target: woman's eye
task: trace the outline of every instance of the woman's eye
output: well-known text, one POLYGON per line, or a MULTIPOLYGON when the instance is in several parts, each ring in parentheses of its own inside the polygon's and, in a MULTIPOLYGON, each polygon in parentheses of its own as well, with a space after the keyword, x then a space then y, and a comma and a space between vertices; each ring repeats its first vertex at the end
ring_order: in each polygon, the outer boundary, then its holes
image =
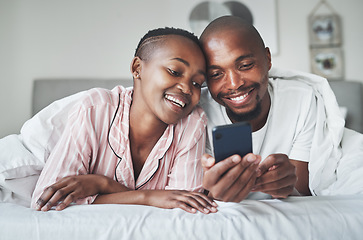
POLYGON ((169 73, 172 75, 177 77, 181 75, 180 73, 171 69, 168 69, 169 73))
POLYGON ((200 84, 197 82, 193 81, 192 83, 194 87, 199 88, 201 88, 201 84, 200 84))

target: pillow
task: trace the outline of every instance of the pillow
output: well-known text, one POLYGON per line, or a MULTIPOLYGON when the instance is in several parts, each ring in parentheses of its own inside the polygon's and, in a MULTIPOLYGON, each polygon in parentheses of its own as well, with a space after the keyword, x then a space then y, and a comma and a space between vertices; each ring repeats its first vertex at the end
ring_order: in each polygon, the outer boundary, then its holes
POLYGON ((32 193, 44 163, 38 159, 27 149, 26 149, 22 143, 20 135, 10 135, 1 139, 0 140, 0 202, 13 202, 24 206, 29 207, 32 193))
POLYGON ((348 108, 343 106, 340 106, 339 108, 342 115, 345 120, 347 118, 348 108))
POLYGON ((36 182, 43 167, 51 151, 55 146, 63 131, 68 117, 68 112, 79 99, 83 96, 84 92, 81 92, 54 102, 42 110, 31 119, 24 123, 19 135, 10 135, 0 139, 0 201, 5 201, 19 203, 23 205, 29 205, 32 193, 35 187, 36 182))
POLYGON ((25 177, 30 175, 39 174, 44 164, 44 162, 36 158, 22 143, 20 135, 10 135, 1 139, 0 140, 0 183, 8 179, 20 178, 25 177))
POLYGON ((84 95, 85 91, 83 91, 73 95, 63 98, 54 102, 42 110, 29 120, 25 122, 20 132, 24 146, 38 159, 45 163, 51 151, 55 146, 63 131, 67 120, 69 111, 80 98, 84 95))
POLYGON ((26 177, 7 180, 5 180, 0 188, 0 202, 8 202, 15 203, 21 205, 25 207, 30 207, 32 194, 34 190, 37 181, 39 177, 39 175, 31 175, 26 177))

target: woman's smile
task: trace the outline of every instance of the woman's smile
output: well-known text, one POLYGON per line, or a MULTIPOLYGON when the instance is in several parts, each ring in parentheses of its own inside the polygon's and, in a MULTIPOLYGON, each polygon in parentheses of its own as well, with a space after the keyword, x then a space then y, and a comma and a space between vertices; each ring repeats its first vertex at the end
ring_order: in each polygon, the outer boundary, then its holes
POLYGON ((172 111, 179 113, 183 112, 186 107, 189 103, 190 101, 187 97, 180 94, 165 94, 165 96, 164 98, 167 104, 172 111))

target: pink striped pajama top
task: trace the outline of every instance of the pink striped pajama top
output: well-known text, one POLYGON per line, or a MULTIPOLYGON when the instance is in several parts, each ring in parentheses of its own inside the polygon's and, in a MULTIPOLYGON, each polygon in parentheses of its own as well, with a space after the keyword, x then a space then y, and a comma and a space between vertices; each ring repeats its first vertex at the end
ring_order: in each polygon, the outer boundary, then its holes
MULTIPOLYGON (((111 90, 97 88, 89 90, 83 100, 70 111, 67 124, 59 141, 51 153, 37 182, 32 198, 32 208, 45 188, 53 184, 62 178, 67 176, 89 174, 97 174, 107 176, 116 180, 121 184, 131 189, 181 189, 193 191, 202 191, 202 169, 200 161, 202 155, 205 151, 205 130, 207 122, 205 113, 200 107, 196 107, 192 113, 174 125, 169 125, 150 153, 144 165, 136 182, 135 181, 129 141, 129 115, 132 98, 133 88, 125 88, 120 85, 111 90)), ((93 203, 95 196, 91 196, 77 201, 77 204, 93 203)))

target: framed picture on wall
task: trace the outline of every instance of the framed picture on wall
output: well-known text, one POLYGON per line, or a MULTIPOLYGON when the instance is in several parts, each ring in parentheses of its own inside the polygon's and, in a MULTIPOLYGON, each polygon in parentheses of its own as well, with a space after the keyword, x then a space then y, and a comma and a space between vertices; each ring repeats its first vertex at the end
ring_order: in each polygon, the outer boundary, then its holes
POLYGON ((343 80, 343 59, 342 52, 341 48, 335 47, 337 48, 316 48, 311 49, 311 54, 312 72, 316 74, 324 77, 330 80, 343 80))
POLYGON ((170 7, 171 23, 172 26, 183 28, 191 31, 199 37, 206 26, 212 21, 218 17, 228 15, 237 16, 242 18, 254 25, 261 35, 265 42, 265 43, 270 49, 272 55, 276 55, 278 52, 278 40, 276 8, 276 0, 237 0, 233 1, 225 0, 185 0, 181 1, 171 1, 170 7))
POLYGON ((332 14, 327 15, 314 15, 309 18, 309 30, 310 44, 313 46, 326 46, 341 45, 341 28, 340 19, 338 15, 332 14))

